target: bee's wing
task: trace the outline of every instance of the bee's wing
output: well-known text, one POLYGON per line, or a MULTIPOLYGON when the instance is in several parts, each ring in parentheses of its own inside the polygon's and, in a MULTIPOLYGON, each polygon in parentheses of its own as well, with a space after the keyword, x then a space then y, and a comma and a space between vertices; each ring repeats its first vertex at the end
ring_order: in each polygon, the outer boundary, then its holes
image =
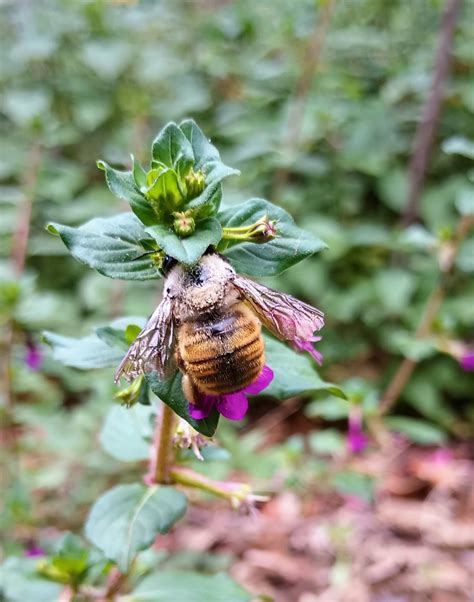
POLYGON ((284 340, 309 340, 315 331, 320 330, 324 324, 324 314, 319 310, 287 294, 282 293, 256 283, 237 274, 233 280, 234 285, 252 307, 264 325, 277 337, 284 340))
POLYGON ((165 296, 132 345, 118 367, 115 374, 115 383, 123 376, 128 380, 132 380, 146 372, 157 370, 161 377, 165 377, 173 366, 174 329, 173 312, 173 301, 169 296, 165 296))

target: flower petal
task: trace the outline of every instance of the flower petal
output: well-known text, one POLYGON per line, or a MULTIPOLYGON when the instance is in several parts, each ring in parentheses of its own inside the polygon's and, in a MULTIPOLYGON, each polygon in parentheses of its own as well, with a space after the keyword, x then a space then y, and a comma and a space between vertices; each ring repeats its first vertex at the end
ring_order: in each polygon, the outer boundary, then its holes
POLYGON ((270 383, 273 380, 274 376, 273 370, 267 365, 265 365, 256 380, 248 386, 243 389, 242 392, 253 395, 257 394, 264 390, 270 383))
POLYGON ((474 371, 474 350, 468 349, 460 359, 460 363, 461 367, 464 371, 474 371))
POLYGON ((216 405, 217 410, 226 418, 230 420, 241 420, 246 415, 248 408, 248 401, 244 392, 240 391, 234 393, 226 394, 219 396, 216 405))
POLYGON ((307 351, 315 360, 321 366, 323 359, 323 357, 321 353, 313 347, 312 343, 320 341, 322 337, 314 336, 316 337, 311 337, 305 340, 299 338, 295 338, 294 343, 294 349, 301 351, 307 351))
POLYGON ((218 396, 208 395, 198 393, 198 398, 196 403, 189 402, 188 410, 189 414, 193 419, 198 420, 203 419, 208 417, 217 401, 219 399, 218 396))

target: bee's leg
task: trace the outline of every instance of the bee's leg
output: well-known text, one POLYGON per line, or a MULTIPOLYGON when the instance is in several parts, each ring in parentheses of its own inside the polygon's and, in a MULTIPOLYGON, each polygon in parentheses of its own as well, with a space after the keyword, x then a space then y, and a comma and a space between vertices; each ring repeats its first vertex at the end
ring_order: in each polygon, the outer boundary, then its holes
POLYGON ((197 390, 189 375, 183 374, 182 381, 182 385, 183 393, 187 401, 193 404, 196 404, 198 400, 197 390))

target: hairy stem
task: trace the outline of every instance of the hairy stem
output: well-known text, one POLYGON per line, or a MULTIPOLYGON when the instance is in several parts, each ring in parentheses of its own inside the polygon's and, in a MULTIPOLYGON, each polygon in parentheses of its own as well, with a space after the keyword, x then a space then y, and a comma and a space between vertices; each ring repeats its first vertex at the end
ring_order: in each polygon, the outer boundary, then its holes
POLYGON ((175 414, 168 405, 162 403, 161 411, 157 417, 153 444, 151 452, 150 469, 148 474, 145 478, 147 483, 168 483, 170 479, 170 466, 172 459, 172 448, 173 430, 175 419, 175 414))

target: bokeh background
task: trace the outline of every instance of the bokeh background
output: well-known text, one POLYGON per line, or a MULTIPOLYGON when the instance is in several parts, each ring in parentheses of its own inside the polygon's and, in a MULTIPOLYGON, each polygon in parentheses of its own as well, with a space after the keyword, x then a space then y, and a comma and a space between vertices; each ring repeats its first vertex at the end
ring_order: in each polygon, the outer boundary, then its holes
POLYGON ((472 211, 474 168, 474 3, 432 0, 262 0, 126 1, 21 0, 0 2, 1 94, 0 107, 0 289, 2 450, 3 557, 23 554, 30 545, 47 545, 65 531, 80 533, 89 505, 108 485, 129 480, 143 471, 143 463, 120 464, 99 448, 99 434, 116 392, 108 369, 87 374, 55 363, 40 338, 44 329, 78 337, 115 316, 150 314, 161 294, 156 284, 111 281, 75 262, 43 226, 50 220, 72 225, 127 209, 107 189, 95 160, 129 168, 129 153, 146 159, 153 136, 167 121, 192 117, 219 148, 225 162, 243 172, 224 184, 224 203, 233 204, 259 195, 285 207, 300 225, 326 240, 329 250, 266 282, 322 308, 328 317, 320 347, 325 359, 321 374, 344 389, 350 401, 318 396, 278 403, 268 399, 253 408, 244 426, 221 424, 217 438, 229 453, 201 468, 214 477, 232 476, 250 480, 257 491, 270 492, 273 498, 253 519, 232 514, 223 503, 201 498, 184 523, 160 542, 162 562, 209 572, 225 569, 253 592, 270 594, 279 602, 406 602, 459 602, 469 599, 473 553, 470 439, 474 417, 472 376, 459 362, 474 343, 474 237, 468 231, 456 240, 461 221, 472 211), (440 108, 415 210, 408 204, 417 127, 432 90, 444 13, 458 3, 459 10, 450 49, 450 73, 440 87, 440 108), (396 435, 384 446, 369 425, 395 372, 406 357, 417 365, 382 421, 396 435), (368 443, 356 454, 348 434, 348 416, 354 406, 363 414, 368 443), (444 299, 422 338, 414 336, 428 301, 441 280, 444 299), (441 273, 454 247, 455 255, 449 274, 441 273))

